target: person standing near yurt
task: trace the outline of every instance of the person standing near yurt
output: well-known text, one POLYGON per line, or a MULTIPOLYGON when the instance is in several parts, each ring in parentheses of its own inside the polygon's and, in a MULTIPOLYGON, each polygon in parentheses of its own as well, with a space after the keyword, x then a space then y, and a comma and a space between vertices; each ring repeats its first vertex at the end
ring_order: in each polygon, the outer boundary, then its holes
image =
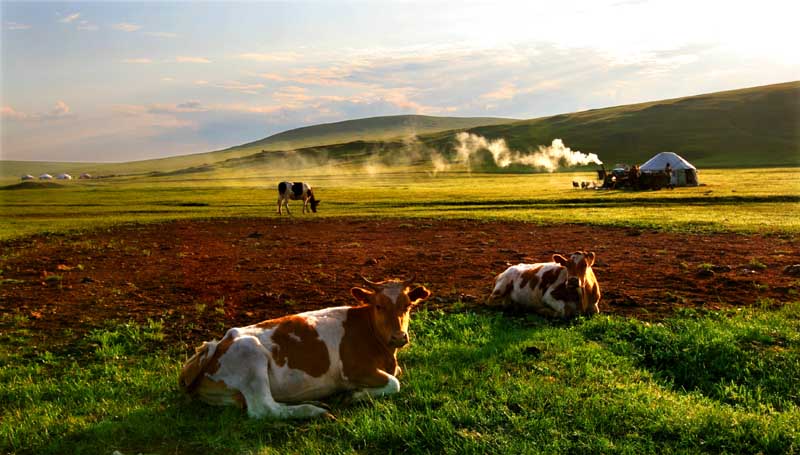
POLYGON ((669 162, 667 162, 664 170, 667 177, 667 186, 669 189, 673 189, 675 187, 672 183, 672 171, 671 166, 669 162))

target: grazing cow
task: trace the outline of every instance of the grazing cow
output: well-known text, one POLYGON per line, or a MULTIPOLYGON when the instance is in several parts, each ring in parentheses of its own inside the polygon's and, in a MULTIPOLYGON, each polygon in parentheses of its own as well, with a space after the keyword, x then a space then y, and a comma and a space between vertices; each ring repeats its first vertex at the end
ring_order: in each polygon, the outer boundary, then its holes
POLYGON ((569 258, 557 254, 553 255, 553 262, 532 264, 520 264, 510 267, 496 277, 488 304, 509 303, 514 306, 532 310, 541 315, 551 317, 559 316, 565 318, 579 314, 588 315, 599 313, 600 287, 591 268, 595 260, 595 253, 579 251, 571 254, 569 258))
POLYGON ((320 200, 315 199, 311 186, 304 182, 280 182, 278 186, 278 214, 281 215, 281 206, 283 202, 288 215, 289 213, 288 200, 303 200, 303 213, 306 213, 306 209, 309 205, 312 212, 316 213, 317 206, 320 204, 320 200))
POLYGON ((233 405, 246 408, 250 417, 307 418, 328 414, 327 409, 307 401, 321 399, 339 391, 354 391, 353 398, 357 400, 396 393, 401 388, 397 377, 400 372, 396 357, 397 350, 410 342, 407 331, 412 307, 427 299, 431 293, 423 286, 410 288, 412 280, 392 280, 376 283, 366 280, 369 289, 354 287, 350 292, 361 305, 329 308, 268 320, 251 326, 230 329, 221 340, 204 343, 182 368, 179 383, 184 390, 208 403, 216 405, 233 405))

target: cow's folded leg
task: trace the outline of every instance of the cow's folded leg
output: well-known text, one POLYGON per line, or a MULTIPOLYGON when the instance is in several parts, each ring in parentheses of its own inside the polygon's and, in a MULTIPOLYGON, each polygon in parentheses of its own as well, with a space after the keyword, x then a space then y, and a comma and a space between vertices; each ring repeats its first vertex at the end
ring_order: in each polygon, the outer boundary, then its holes
POLYGON ((271 393, 269 379, 269 364, 267 351, 257 338, 250 336, 239 336, 230 333, 225 337, 230 336, 235 338, 225 354, 219 360, 219 368, 209 379, 224 381, 228 387, 239 391, 245 399, 248 415, 254 418, 270 417, 277 418, 309 418, 327 414, 328 410, 310 404, 292 405, 286 405, 275 401, 271 393))
POLYGON ((400 383, 397 378, 383 371, 378 371, 377 373, 386 380, 385 385, 377 387, 369 387, 363 388, 354 392, 352 398, 354 401, 358 401, 366 399, 370 397, 373 398, 397 393, 400 389, 400 383))

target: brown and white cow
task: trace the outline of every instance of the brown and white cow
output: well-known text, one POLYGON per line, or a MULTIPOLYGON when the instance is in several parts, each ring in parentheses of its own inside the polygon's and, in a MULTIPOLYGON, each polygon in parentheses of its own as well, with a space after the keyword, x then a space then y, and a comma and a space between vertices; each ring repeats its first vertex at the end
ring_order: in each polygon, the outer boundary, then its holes
POLYGON ((221 340, 204 343, 182 368, 179 383, 184 390, 210 404, 243 406, 251 417, 308 418, 328 414, 326 409, 308 401, 321 399, 340 391, 353 391, 355 400, 396 393, 401 388, 397 376, 400 371, 396 357, 397 350, 409 343, 408 330, 411 309, 432 294, 423 286, 410 288, 411 281, 392 280, 376 283, 366 280, 369 288, 353 287, 351 293, 361 305, 329 308, 265 321, 251 326, 230 329, 221 340))
POLYGON ((308 206, 313 213, 316 213, 317 208, 321 201, 315 198, 313 191, 310 185, 305 182, 289 182, 287 181, 278 183, 278 191, 279 195, 277 204, 278 214, 282 214, 281 209, 282 204, 286 209, 287 214, 290 214, 288 203, 289 200, 303 200, 302 212, 306 213, 308 206))
POLYGON ((510 267, 495 278, 492 294, 489 299, 489 304, 508 304, 533 311, 541 315, 550 317, 559 316, 565 318, 580 314, 590 315, 599 313, 600 288, 592 269, 596 256, 593 252, 578 251, 571 254, 569 258, 556 254, 552 256, 553 263, 520 264, 510 267))

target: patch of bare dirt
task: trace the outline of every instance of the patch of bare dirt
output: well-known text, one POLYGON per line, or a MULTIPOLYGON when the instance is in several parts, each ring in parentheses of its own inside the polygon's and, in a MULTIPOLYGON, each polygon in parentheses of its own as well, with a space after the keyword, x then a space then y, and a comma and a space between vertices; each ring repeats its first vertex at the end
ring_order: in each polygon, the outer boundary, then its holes
POLYGON ((38 236, 2 243, 0 310, 4 321, 13 321, 13 315, 23 315, 35 337, 47 344, 65 342, 109 321, 164 319, 169 341, 190 343, 221 336, 226 328, 311 309, 353 303, 348 289, 360 283, 359 274, 374 280, 416 274, 418 282, 425 283, 435 294, 429 304, 445 308, 457 300, 478 305, 488 296, 494 276, 513 263, 549 261, 552 254, 584 249, 597 252, 595 271, 603 292, 600 311, 644 319, 660 319, 683 307, 717 309, 752 305, 771 299, 778 303, 797 300, 798 278, 782 273, 786 266, 800 263, 797 236, 693 235, 574 225, 544 226, 508 222, 316 219, 252 219, 172 222, 161 224, 125 226, 78 235, 38 236))

